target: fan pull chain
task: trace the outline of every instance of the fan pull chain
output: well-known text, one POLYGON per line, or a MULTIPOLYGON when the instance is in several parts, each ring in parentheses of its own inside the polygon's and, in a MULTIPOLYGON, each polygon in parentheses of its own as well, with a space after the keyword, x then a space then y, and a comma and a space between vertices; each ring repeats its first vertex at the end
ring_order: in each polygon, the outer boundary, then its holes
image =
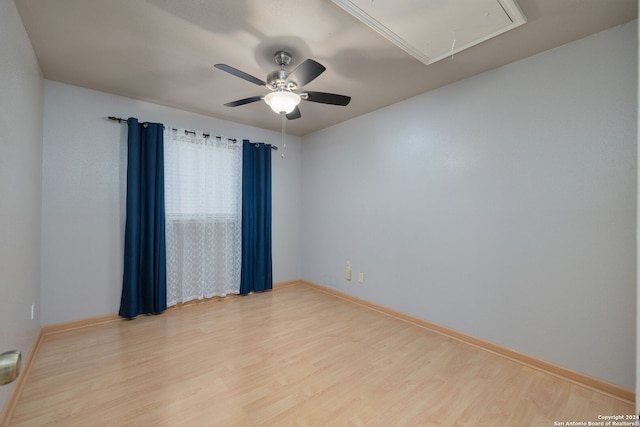
POLYGON ((286 117, 283 113, 281 116, 282 124, 282 144, 283 150, 281 156, 282 160, 283 159, 285 158, 286 144, 286 121, 287 121, 286 117))
POLYGON ((452 32, 452 38, 451 55, 451 59, 454 59, 454 50, 456 43, 456 32, 454 29, 452 32))

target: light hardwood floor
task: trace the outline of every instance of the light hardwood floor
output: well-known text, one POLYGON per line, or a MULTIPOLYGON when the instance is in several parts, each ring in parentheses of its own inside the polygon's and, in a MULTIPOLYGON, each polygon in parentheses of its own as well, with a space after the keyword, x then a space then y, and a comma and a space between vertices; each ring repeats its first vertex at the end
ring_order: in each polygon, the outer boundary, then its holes
POLYGON ((183 307, 157 316, 143 316, 131 321, 116 321, 45 336, 13 416, 11 426, 394 426, 555 426, 554 422, 598 421, 598 415, 634 414, 633 405, 560 379, 461 342, 300 284, 264 293, 183 307))

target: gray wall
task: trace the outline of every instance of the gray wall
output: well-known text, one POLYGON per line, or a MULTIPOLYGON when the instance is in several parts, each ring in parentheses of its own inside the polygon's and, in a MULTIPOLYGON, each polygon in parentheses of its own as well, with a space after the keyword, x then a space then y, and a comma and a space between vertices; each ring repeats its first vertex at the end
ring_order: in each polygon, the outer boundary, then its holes
POLYGON ((302 276, 307 279, 631 389, 635 388, 636 232, 637 22, 632 22, 303 137, 303 243, 302 276), (344 261, 352 261, 353 281, 344 280, 344 261), (357 284, 357 272, 364 272, 365 284, 357 284))
MULTIPOLYGON (((107 120, 110 115, 126 118, 132 116, 145 120, 232 137, 281 145, 281 134, 104 93, 46 80, 43 160, 42 237, 42 321, 44 325, 118 312, 121 293, 126 171, 126 124, 121 125, 107 120)), ((301 153, 299 137, 287 136, 286 157, 281 159, 282 150, 273 153, 273 257, 275 282, 300 279, 300 237, 301 179, 300 175, 301 153)))
MULTIPOLYGON (((0 351, 19 350, 27 357, 39 329, 40 254, 41 185, 43 99, 43 81, 37 61, 13 1, 1 0, 0 5, 0 321, 0 351), (31 304, 35 307, 33 320, 31 320, 31 304)), ((0 408, 2 408, 13 385, 0 386, 0 408)))

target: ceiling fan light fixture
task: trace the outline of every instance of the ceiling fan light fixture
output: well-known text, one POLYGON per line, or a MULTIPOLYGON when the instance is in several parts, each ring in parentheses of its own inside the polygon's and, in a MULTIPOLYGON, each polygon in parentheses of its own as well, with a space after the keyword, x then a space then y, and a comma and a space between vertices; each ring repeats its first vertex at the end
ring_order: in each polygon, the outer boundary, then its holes
POLYGON ((294 120, 302 117, 298 104, 303 100, 316 103, 343 106, 348 105, 351 99, 349 96, 320 92, 305 92, 300 94, 295 92, 320 76, 326 69, 323 65, 312 59, 307 59, 290 72, 284 69, 291 61, 291 55, 283 51, 276 53, 275 58, 276 62, 281 68, 268 74, 266 82, 259 79, 249 74, 228 65, 219 63, 214 65, 215 68, 254 84, 273 91, 264 96, 254 96, 223 104, 228 107, 236 107, 256 102, 262 100, 276 113, 284 117, 288 120, 294 120))
POLYGON ((264 97, 265 102, 269 105, 272 110, 278 114, 288 114, 292 112, 301 101, 301 99, 299 95, 295 93, 287 91, 276 91, 268 94, 264 97))

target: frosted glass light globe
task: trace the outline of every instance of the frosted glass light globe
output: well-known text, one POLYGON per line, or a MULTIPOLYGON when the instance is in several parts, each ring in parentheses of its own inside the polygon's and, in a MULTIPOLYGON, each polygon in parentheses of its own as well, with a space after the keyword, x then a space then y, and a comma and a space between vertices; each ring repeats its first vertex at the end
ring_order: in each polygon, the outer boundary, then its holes
POLYGON ((270 106, 273 111, 279 114, 288 114, 294 110, 297 105, 302 101, 299 95, 295 93, 287 91, 277 91, 267 94, 264 98, 265 102, 270 106))

